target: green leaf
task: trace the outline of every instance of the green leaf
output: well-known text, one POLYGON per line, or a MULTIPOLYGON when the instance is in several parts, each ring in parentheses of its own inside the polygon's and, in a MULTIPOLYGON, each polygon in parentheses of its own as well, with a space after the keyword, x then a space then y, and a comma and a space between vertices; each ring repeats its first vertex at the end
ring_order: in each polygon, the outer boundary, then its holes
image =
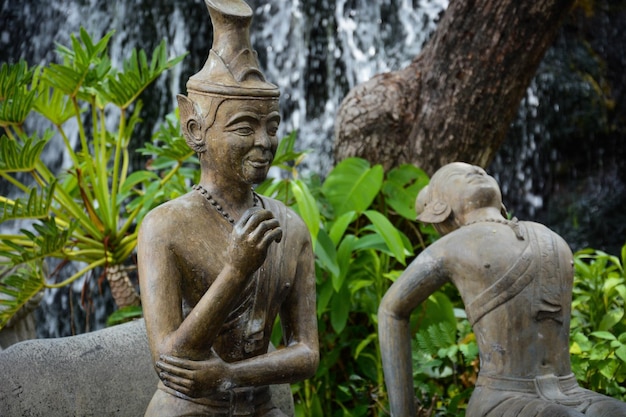
POLYGON ((7 237, 0 234, 0 247, 4 246, 7 249, 2 251, 3 255, 8 258, 15 266, 41 260, 45 258, 54 256, 61 257, 62 250, 67 243, 72 231, 76 224, 72 224, 69 229, 62 229, 57 226, 53 218, 50 217, 33 224, 33 227, 38 234, 37 235, 25 230, 21 230, 22 234, 21 240, 29 244, 16 244, 14 237, 7 237))
POLYGON ((350 211, 343 214, 336 219, 331 225, 329 229, 330 230, 329 235, 334 244, 338 245, 349 225, 351 223, 356 219, 357 216, 355 211, 350 211))
POLYGON ((315 243, 320 227, 321 220, 319 210, 316 201, 305 184, 300 180, 294 180, 290 182, 292 191, 297 202, 297 211, 300 216, 308 227, 313 242, 315 243))
POLYGON ((388 174, 382 188, 386 203, 399 214, 409 220, 414 221, 416 216, 415 209, 415 201, 419 192, 424 186, 428 184, 429 179, 426 173, 422 170, 412 165, 406 164, 393 169, 388 174))
POLYGON ((141 183, 148 182, 156 181, 160 181, 159 176, 153 172, 144 170, 139 170, 141 171, 136 171, 127 177, 123 184, 122 183, 121 192, 124 194, 130 192, 132 188, 141 183))
POLYGON ((381 165, 377 165, 370 167, 369 163, 363 159, 357 158, 349 158, 340 162, 329 174, 322 187, 322 192, 333 208, 335 217, 338 217, 350 211, 354 211, 360 214, 366 210, 372 203, 382 186, 383 176, 383 169, 381 165))
POLYGON ((620 310, 614 309, 607 312, 603 317, 599 324, 598 329, 602 331, 607 331, 612 328, 615 324, 619 323, 624 316, 624 310, 622 309, 620 310))
POLYGON ((355 243, 359 240, 353 235, 346 235, 339 245, 336 258, 339 269, 339 273, 335 276, 333 274, 333 282, 336 290, 345 284, 344 282, 349 273, 354 251, 355 243))
POLYGON ((42 83, 35 101, 33 103, 33 109, 52 122, 55 126, 60 126, 72 117, 78 116, 74 107, 70 99, 63 91, 48 87, 48 86, 42 83))
POLYGON ((360 251, 370 249, 392 255, 389 251, 389 249, 381 234, 375 233, 371 233, 360 237, 358 239, 353 246, 353 251, 360 251))
POLYGON ((590 334, 590 335, 601 339, 608 340, 617 340, 616 336, 611 333, 607 331, 595 331, 591 333, 590 334))
POLYGON ((390 251, 396 259, 404 265, 405 263, 407 251, 405 249, 402 238, 399 231, 394 227, 388 219, 379 212, 371 210, 369 210, 364 212, 364 213, 372 223, 376 231, 382 236, 390 251))
POLYGON ((456 327, 457 320, 454 314, 454 306, 448 296, 444 292, 438 291, 429 296, 425 303, 413 314, 411 319, 412 327, 416 327, 420 329, 425 329, 442 323, 446 323, 446 326, 456 327))
POLYGON ((351 305, 350 294, 347 286, 343 286, 337 294, 331 299, 331 324, 336 333, 339 334, 343 331, 347 323, 351 305))
POLYGON ((70 97, 80 97, 89 101, 89 97, 96 95, 100 84, 111 68, 109 59, 105 54, 108 43, 114 31, 108 33, 95 44, 85 29, 81 27, 78 39, 75 34, 71 34, 71 48, 60 45, 57 46, 57 51, 63 58, 63 64, 52 63, 44 69, 42 77, 53 87, 59 89, 70 97))
POLYGON ((30 172, 35 170, 37 164, 40 160, 40 157, 44 147, 52 136, 51 132, 47 131, 43 138, 39 138, 36 133, 31 137, 24 138, 22 145, 15 140, 10 139, 5 135, 0 136, 0 172, 10 173, 11 172, 30 172))
POLYGON ((371 333, 370 335, 360 342, 355 350, 354 359, 357 359, 365 347, 377 339, 377 334, 375 333, 371 333))
POLYGON ((17 63, 13 64, 3 63, 0 67, 0 127, 4 127, 12 125, 22 125, 33 107, 37 94, 38 74, 39 68, 37 67, 30 69, 25 61, 21 60, 17 63))
POLYGON ((20 88, 28 86, 31 83, 36 67, 29 69, 26 61, 21 59, 16 63, 3 63, 0 67, 0 101, 5 100, 11 95, 15 88, 20 88))
POLYGON ((150 64, 149 65, 144 51, 134 49, 131 54, 130 58, 124 61, 123 66, 124 71, 108 75, 104 84, 105 87, 102 92, 103 96, 111 102, 124 109, 131 105, 145 89, 149 85, 165 71, 180 62, 186 54, 181 55, 170 60, 167 59, 166 46, 165 40, 162 41, 153 52, 150 64))
POLYGON ((0 280, 0 330, 9 322, 9 320, 14 316, 31 300, 36 298, 36 297, 44 287, 45 282, 41 269, 33 264, 28 264, 23 267, 15 268, 4 274, 0 280))
POLYGON ((181 134, 181 130, 178 113, 178 108, 173 113, 166 115, 164 123, 160 124, 159 127, 152 137, 152 143, 145 144, 143 148, 136 149, 140 154, 154 158, 149 165, 149 169, 155 170, 164 168, 168 168, 179 162, 187 161, 195 154, 188 146, 185 139, 181 134))
POLYGON ((335 293, 332 281, 329 279, 318 285, 317 290, 317 316, 320 317, 326 311, 328 304, 332 298, 335 293))
POLYGON ((297 132, 294 130, 280 140, 279 144, 276 151, 272 165, 275 166, 281 166, 281 165, 294 160, 298 158, 302 153, 295 151, 295 145, 297 137, 297 132))
POLYGON ((315 246, 315 254, 319 265, 330 273, 334 277, 338 277, 341 272, 337 263, 337 255, 335 246, 326 233, 322 228, 317 235, 317 243, 315 246))
POLYGON ((24 201, 19 198, 13 201, 7 200, 0 204, 0 223, 8 220, 27 219, 42 219, 48 216, 56 182, 40 190, 36 188, 31 189, 28 200, 24 201))
POLYGON ((143 315, 142 306, 127 306, 117 310, 110 315, 107 319, 107 326, 113 326, 127 322, 136 319, 141 318, 143 315))

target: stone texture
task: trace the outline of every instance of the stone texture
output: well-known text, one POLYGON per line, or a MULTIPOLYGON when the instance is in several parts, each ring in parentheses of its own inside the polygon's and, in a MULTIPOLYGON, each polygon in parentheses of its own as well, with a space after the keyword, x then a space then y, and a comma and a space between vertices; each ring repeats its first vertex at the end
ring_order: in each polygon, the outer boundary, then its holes
MULTIPOLYGON (((133 322, 81 335, 63 338, 30 340, 15 344, 0 353, 0 374, 2 378, 0 385, 0 417, 65 417, 72 416, 89 417, 122 416, 135 417, 142 416, 154 392, 158 379, 152 366, 145 328, 143 320, 133 322)), ((275 402, 289 415, 293 415, 293 403, 289 385, 273 387, 275 402)))

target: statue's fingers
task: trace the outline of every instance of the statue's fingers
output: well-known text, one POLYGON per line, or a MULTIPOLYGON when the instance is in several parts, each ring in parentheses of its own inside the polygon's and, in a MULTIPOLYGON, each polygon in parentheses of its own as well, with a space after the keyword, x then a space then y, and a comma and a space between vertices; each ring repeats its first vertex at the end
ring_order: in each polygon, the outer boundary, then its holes
POLYGON ((268 248, 269 246, 272 242, 280 242, 282 238, 283 233, 282 228, 278 227, 268 231, 264 234, 263 238, 259 245, 262 248, 268 248))
POLYGON ((263 221, 257 225, 255 229, 249 234, 249 241, 253 243, 258 242, 257 245, 262 243, 264 241, 267 234, 272 232, 277 229, 280 229, 280 224, 277 219, 272 217, 263 221))
POLYGON ((189 382, 173 376, 168 374, 163 375, 163 373, 159 375, 164 385, 176 391, 186 395, 190 396, 192 392, 189 382))
POLYGON ((174 356, 166 355, 160 355, 159 360, 157 363, 157 367, 160 364, 172 365, 175 367, 184 369, 193 370, 194 361, 192 361, 174 356))
POLYGON ((170 375, 187 379, 191 379, 193 375, 191 370, 186 369, 178 366, 170 364, 160 361, 156 363, 156 365, 160 372, 170 375))

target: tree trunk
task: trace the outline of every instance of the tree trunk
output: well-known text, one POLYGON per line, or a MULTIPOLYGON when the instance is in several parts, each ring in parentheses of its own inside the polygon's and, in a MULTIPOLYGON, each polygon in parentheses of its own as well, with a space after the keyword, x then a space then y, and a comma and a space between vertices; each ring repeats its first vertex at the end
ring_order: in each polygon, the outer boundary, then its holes
POLYGON ((387 169, 406 162, 417 165, 430 174, 444 164, 454 161, 464 161, 485 167, 491 161, 502 142, 528 86, 545 52, 553 41, 574 0, 452 0, 434 34, 422 51, 407 68, 396 72, 381 74, 353 88, 341 104, 335 124, 335 160, 339 161, 348 157, 357 156, 382 165, 387 169))

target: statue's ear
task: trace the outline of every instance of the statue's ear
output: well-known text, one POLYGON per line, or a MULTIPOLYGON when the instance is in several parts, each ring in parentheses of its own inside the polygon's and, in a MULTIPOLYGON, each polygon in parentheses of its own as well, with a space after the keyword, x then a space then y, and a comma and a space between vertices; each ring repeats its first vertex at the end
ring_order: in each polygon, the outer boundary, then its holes
POLYGON ((450 206, 446 203, 441 201, 431 201, 425 205, 422 213, 417 216, 417 220, 425 223, 436 224, 444 222, 450 215, 452 211, 450 206))
POLYGON ((206 151, 206 142, 203 133, 203 121, 201 113, 194 102, 184 95, 178 94, 177 97, 180 113, 181 127, 183 134, 189 147, 197 153, 202 153, 206 151))

